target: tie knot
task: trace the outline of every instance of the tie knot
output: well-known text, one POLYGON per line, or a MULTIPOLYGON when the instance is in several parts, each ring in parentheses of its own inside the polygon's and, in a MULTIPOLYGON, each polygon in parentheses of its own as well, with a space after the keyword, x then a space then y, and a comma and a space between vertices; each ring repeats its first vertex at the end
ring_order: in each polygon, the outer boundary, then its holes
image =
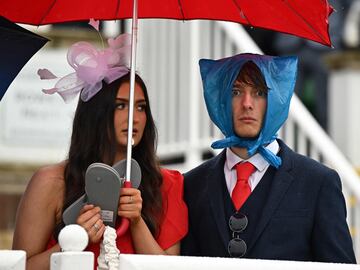
POLYGON ((248 162, 243 162, 245 163, 239 163, 235 165, 237 173, 237 181, 245 180, 245 181, 249 179, 250 175, 255 171, 255 167, 252 163, 248 162))

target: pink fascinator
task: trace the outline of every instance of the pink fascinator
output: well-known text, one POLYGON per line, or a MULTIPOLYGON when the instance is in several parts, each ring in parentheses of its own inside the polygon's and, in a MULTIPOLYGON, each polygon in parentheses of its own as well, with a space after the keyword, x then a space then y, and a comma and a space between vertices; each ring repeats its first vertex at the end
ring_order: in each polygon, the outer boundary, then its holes
MULTIPOLYGON (((58 93, 63 99, 67 103, 71 101, 82 90, 81 95, 81 99, 85 102, 92 98, 102 87, 102 81, 109 83, 123 76, 129 72, 129 63, 131 51, 131 34, 122 34, 114 39, 108 39, 108 48, 98 50, 90 43, 81 41, 74 44, 69 48, 67 55, 67 60, 69 64, 75 71, 59 79, 53 88, 49 89, 43 89, 42 91, 47 94, 51 94, 58 93)), ((42 80, 47 79, 52 79, 59 78, 47 69, 39 69, 38 74, 42 80)))

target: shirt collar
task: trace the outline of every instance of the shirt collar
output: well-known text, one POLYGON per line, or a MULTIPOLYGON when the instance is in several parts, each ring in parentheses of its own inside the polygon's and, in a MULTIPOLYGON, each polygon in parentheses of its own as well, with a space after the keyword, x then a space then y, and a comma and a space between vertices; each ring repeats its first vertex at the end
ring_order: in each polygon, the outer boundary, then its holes
MULTIPOLYGON (((227 148, 226 151, 226 163, 225 161, 228 170, 230 171, 236 164, 240 162, 247 161, 253 164, 256 168, 260 172, 264 170, 268 167, 269 163, 258 153, 257 153, 246 160, 243 159, 236 155, 231 149, 232 148, 227 148)), ((280 147, 276 139, 274 141, 267 145, 266 148, 276 155, 278 152, 280 147)))

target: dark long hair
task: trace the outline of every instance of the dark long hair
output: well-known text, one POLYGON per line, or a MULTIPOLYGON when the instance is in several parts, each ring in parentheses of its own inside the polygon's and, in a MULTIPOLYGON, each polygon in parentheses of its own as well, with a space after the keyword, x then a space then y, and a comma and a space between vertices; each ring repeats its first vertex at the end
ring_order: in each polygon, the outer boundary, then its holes
MULTIPOLYGON (((73 122, 73 127, 69 152, 64 174, 65 184, 65 193, 63 207, 63 211, 85 192, 85 172, 89 165, 95 162, 101 162, 110 165, 114 164, 117 146, 114 124, 115 101, 119 87, 125 82, 129 82, 130 73, 120 78, 109 84, 103 83, 103 88, 93 97, 89 101, 85 102, 79 99, 73 122)), ((136 74, 136 83, 140 85, 143 91, 146 103, 145 111, 147 119, 144 131, 142 138, 137 146, 133 148, 133 157, 140 165, 142 172, 142 180, 139 188, 143 199, 142 216, 154 237, 159 233, 159 226, 163 215, 162 198, 161 193, 162 177, 156 156, 157 136, 157 132, 150 108, 150 104, 146 86, 141 78, 136 74)), ((64 223, 62 222, 56 225, 55 236, 57 238, 59 231, 64 227, 64 223)))

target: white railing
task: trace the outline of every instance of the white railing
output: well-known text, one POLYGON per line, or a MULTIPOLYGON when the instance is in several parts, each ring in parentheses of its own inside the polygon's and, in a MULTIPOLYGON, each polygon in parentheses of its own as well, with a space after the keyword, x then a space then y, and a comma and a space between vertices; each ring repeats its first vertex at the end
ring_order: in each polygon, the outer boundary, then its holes
POLYGON ((311 262, 288 261, 272 260, 248 259, 226 258, 195 257, 179 256, 151 255, 126 255, 122 254, 120 257, 120 265, 119 269, 134 270, 146 269, 147 270, 165 270, 169 269, 176 270, 206 270, 219 270, 217 269, 226 270, 240 269, 253 270, 293 270, 298 269, 327 270, 359 270, 360 266, 352 264, 327 263, 311 262))
MULTIPOLYGON (((359 270, 360 266, 352 264, 327 263, 311 262, 289 261, 270 260, 248 259, 226 258, 195 257, 179 256, 150 255, 121 254, 119 257, 119 269, 126 270, 140 270, 144 269, 151 270, 165 270, 169 269, 176 270, 199 270, 203 269, 210 270, 216 270, 220 269, 225 270, 237 269, 258 270, 294 270, 299 269, 326 270, 359 270)), ((80 263, 84 261, 86 252, 64 252, 60 253, 52 253, 50 270, 67 270, 74 269, 75 262, 78 269, 85 270, 91 270, 94 266, 87 267, 80 263)), ((0 262, 0 269, 25 270, 25 264, 26 254, 22 251, 0 251, 0 258, 4 259, 0 262)), ((90 259, 92 263, 93 258, 90 259)))
MULTIPOLYGON (((140 58, 139 69, 147 83, 160 136, 158 153, 162 159, 181 156, 186 161, 177 165, 172 164, 168 165, 184 172, 194 167, 203 160, 202 154, 214 151, 210 148, 211 142, 222 136, 210 121, 204 105, 198 63, 199 58, 207 58, 216 59, 244 52, 261 53, 261 51, 244 29, 237 24, 221 22, 197 21, 183 23, 174 21, 143 20, 140 25, 140 58)), ((348 221, 353 237, 357 258, 360 259, 360 235, 357 230, 360 225, 360 180, 352 166, 299 100, 297 96, 294 96, 290 107, 289 118, 279 134, 291 148, 300 153, 322 162, 335 169, 341 177, 348 210, 348 221)))

